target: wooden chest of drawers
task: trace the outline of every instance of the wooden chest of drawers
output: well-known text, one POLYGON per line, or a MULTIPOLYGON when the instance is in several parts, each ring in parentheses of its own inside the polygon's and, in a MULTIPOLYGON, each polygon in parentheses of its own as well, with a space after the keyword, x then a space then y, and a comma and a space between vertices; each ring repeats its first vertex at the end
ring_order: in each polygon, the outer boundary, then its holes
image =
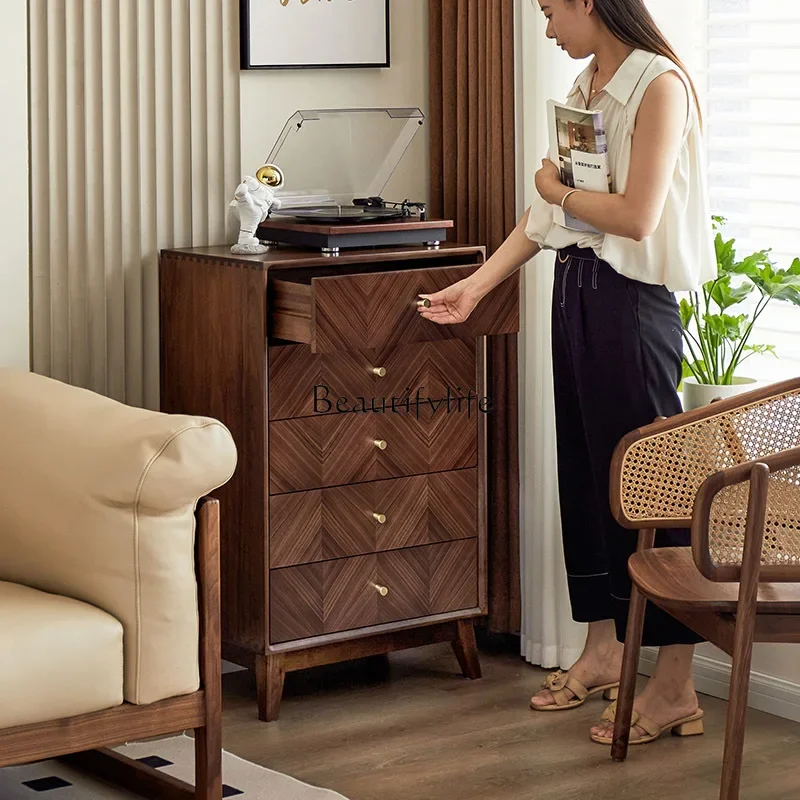
POLYGON ((333 258, 298 249, 279 249, 262 256, 233 256, 226 247, 163 251, 160 266, 162 411, 215 416, 230 428, 240 453, 235 477, 220 490, 222 541, 222 629, 224 658, 256 670, 261 720, 277 718, 285 671, 438 641, 451 641, 465 676, 480 676, 472 621, 486 613, 487 420, 493 399, 486 395, 486 337, 519 331, 519 277, 513 276, 488 295, 463 324, 442 327, 418 315, 417 298, 470 275, 484 260, 483 248, 447 245, 437 249, 418 247, 356 251, 333 258))

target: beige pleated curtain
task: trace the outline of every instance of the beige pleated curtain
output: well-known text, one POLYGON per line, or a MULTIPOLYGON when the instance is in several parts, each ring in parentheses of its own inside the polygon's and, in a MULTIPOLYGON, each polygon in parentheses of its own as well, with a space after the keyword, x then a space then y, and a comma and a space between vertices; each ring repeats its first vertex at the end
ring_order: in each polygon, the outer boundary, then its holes
MULTIPOLYGON (((453 241, 484 244, 491 255, 517 224, 515 137, 514 0, 429 0, 430 129, 430 216, 454 220, 453 241)), ((489 337, 487 373, 489 397, 507 396, 510 401, 502 406, 494 405, 488 418, 489 496, 489 629, 497 633, 520 633, 519 481, 517 375, 517 335, 489 337)))
POLYGON ((159 391, 158 338, 158 252, 163 247, 215 244, 228 240, 231 232, 226 203, 240 177, 239 73, 238 60, 238 0, 29 0, 30 78, 31 255, 32 353, 34 370, 135 405, 157 408, 159 391))

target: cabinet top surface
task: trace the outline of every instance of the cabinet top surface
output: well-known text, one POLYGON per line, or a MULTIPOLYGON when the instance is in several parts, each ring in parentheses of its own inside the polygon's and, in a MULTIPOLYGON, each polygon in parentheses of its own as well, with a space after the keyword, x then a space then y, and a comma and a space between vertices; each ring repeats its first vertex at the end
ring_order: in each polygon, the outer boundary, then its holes
POLYGON ((351 250, 344 250, 338 255, 325 255, 317 250, 283 245, 260 255, 239 255, 230 253, 230 245, 186 248, 171 248, 162 250, 163 255, 186 256, 223 262, 228 266, 240 264, 251 269, 267 270, 272 267, 332 265, 338 263, 343 265, 367 262, 418 259, 436 260, 436 259, 460 254, 466 256, 485 253, 485 247, 477 245, 465 245, 453 242, 443 242, 439 247, 433 248, 422 245, 407 245, 395 247, 355 248, 351 250))

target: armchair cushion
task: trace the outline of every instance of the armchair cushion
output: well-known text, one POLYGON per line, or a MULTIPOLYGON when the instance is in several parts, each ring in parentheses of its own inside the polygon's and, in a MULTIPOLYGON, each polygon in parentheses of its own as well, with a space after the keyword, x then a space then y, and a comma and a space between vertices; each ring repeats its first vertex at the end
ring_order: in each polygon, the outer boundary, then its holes
POLYGON ((100 608, 121 622, 124 629, 124 699, 141 705, 195 691, 199 686, 199 621, 194 538, 196 501, 228 481, 236 465, 236 451, 230 432, 218 421, 208 418, 165 414, 128 406, 101 395, 35 374, 0 368, 0 579, 75 598, 100 608))
POLYGON ((118 706, 123 702, 123 627, 118 621, 104 611, 82 602, 0 580, 0 729, 74 716, 118 706))

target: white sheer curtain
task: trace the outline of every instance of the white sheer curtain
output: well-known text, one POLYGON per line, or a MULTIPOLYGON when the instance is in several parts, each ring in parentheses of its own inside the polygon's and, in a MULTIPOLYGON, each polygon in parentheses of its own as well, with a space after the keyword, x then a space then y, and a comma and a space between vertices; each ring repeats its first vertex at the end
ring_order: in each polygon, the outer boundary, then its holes
MULTIPOLYGON (((520 340, 520 418, 521 508, 522 654, 529 662, 546 668, 571 666, 581 653, 586 627, 572 621, 567 589, 559 518, 554 415, 550 347, 550 309, 553 269, 553 253, 542 253, 523 269, 523 328, 520 340)), ((516 7, 518 186, 518 205, 521 213, 528 207, 534 192, 533 176, 548 148, 544 107, 548 98, 564 99, 574 79, 587 62, 575 62, 544 37, 545 21, 536 0, 519 0, 516 7)), ((697 37, 703 33, 696 17, 705 0, 647 0, 647 5, 690 69, 697 67, 697 37)))
MULTIPOLYGON (((559 515, 551 357, 550 352, 550 310, 554 255, 545 251, 523 269, 523 326, 520 338, 520 416, 522 624, 521 649, 526 661, 548 668, 569 668, 580 655, 585 637, 585 626, 573 623, 567 591, 559 515)), ((585 64, 571 59, 544 36, 545 20, 536 2, 522 0, 517 5, 516 42, 518 174, 518 202, 521 215, 530 203, 535 190, 533 176, 547 150, 545 103, 551 97, 564 100, 575 77, 585 64)))

